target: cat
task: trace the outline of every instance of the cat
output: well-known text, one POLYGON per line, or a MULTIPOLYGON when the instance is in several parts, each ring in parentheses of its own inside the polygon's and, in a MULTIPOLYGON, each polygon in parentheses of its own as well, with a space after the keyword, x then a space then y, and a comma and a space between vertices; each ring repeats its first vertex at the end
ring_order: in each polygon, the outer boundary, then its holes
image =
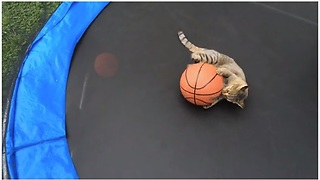
POLYGON ((224 87, 221 94, 218 98, 214 98, 215 102, 209 105, 203 107, 204 109, 208 109, 220 101, 224 99, 239 106, 239 107, 244 108, 245 104, 244 102, 248 95, 249 87, 246 81, 246 77, 243 71, 239 65, 230 57, 224 54, 218 52, 212 49, 198 47, 192 43, 188 40, 183 32, 179 30, 178 35, 179 39, 184 46, 191 51, 191 59, 196 63, 200 62, 212 64, 217 68, 217 74, 223 76, 224 82, 224 87))

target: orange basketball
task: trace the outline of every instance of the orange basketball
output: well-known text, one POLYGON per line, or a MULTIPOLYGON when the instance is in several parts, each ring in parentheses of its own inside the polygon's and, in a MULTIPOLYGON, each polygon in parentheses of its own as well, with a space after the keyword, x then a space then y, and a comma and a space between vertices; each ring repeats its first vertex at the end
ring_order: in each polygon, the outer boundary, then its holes
POLYGON ((191 64, 187 66, 180 79, 180 88, 181 92, 185 99, 191 103, 199 106, 210 105, 215 101, 211 98, 216 98, 220 96, 223 88, 223 76, 216 74, 216 68, 214 65, 206 63, 197 63, 195 64, 191 64))

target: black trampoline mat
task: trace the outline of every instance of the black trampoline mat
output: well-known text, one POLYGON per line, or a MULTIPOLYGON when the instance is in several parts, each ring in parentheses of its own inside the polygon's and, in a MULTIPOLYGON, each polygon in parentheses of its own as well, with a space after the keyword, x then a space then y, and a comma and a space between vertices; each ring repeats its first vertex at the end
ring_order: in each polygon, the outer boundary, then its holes
MULTIPOLYGON (((80 178, 317 178, 317 91, 317 63, 318 43, 316 18, 304 20, 287 15, 255 3, 119 3, 109 4, 87 30, 76 48, 72 62, 67 86, 67 129, 70 152, 80 178), (180 76, 188 64, 192 63, 189 52, 179 42, 177 33, 181 28, 188 38, 198 46, 212 48, 233 57, 245 71, 250 89, 244 110, 233 104, 222 101, 208 111, 190 104, 182 97, 179 87, 180 76), (119 66, 117 74, 111 78, 102 78, 94 72, 93 65, 95 57, 104 51, 114 54, 118 60, 119 66)), ((308 10, 299 11, 296 16, 306 19, 317 12, 317 3, 288 3, 292 13, 300 7, 313 7, 308 10), (310 13, 300 17, 301 12, 310 13)))

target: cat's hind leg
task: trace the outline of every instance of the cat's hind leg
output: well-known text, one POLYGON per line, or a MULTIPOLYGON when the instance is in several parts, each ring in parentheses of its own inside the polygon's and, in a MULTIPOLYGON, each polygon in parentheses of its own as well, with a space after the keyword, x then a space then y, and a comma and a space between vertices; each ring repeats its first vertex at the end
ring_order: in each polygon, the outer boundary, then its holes
POLYGON ((202 59, 199 53, 193 53, 195 52, 191 53, 191 59, 196 63, 202 62, 201 61, 202 59))
POLYGON ((219 96, 218 98, 214 98, 216 101, 209 105, 205 106, 202 107, 205 109, 209 109, 210 108, 216 104, 223 99, 223 96, 219 96))
POLYGON ((212 54, 203 52, 199 53, 198 52, 195 52, 191 53, 191 59, 196 62, 201 62, 211 64, 216 64, 217 62, 217 56, 216 54, 212 54))

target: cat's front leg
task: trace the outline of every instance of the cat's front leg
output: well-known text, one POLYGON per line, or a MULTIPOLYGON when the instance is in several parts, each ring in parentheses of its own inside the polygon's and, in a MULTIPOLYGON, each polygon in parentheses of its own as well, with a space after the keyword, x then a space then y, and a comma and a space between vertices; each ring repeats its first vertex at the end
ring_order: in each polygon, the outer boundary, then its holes
POLYGON ((224 78, 228 78, 234 74, 228 69, 224 67, 220 67, 216 69, 216 73, 224 77, 224 78))

